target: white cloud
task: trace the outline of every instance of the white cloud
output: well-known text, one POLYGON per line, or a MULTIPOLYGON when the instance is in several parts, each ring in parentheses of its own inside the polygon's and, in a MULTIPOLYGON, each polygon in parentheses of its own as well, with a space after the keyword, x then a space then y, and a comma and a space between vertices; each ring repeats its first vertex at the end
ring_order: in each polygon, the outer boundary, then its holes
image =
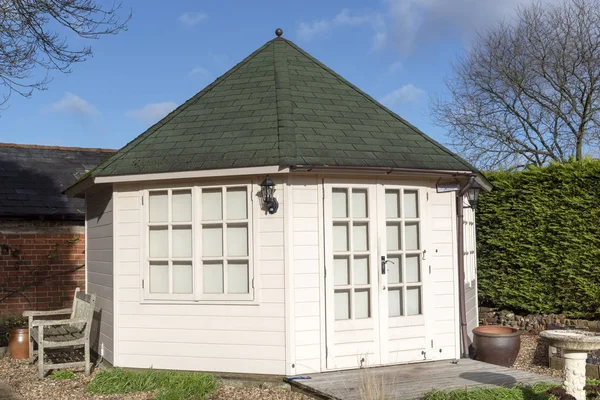
POLYGON ((400 88, 393 91, 382 97, 379 101, 383 104, 389 108, 397 108, 403 105, 411 103, 416 103, 422 100, 426 93, 424 90, 417 87, 412 84, 406 84, 400 88))
POLYGON ((200 12, 191 13, 189 12, 185 12, 179 17, 179 21, 185 26, 189 28, 193 27, 199 24, 204 21, 208 18, 208 15, 204 13, 200 12))
POLYGON ((403 69, 403 65, 402 62, 398 61, 396 61, 389 66, 387 70, 386 75, 392 75, 402 70, 403 69))
POLYGON ((91 116, 99 114, 98 109, 87 101, 72 93, 66 92, 62 99, 61 99, 43 108, 49 111, 57 113, 65 113, 80 116, 91 116))
POLYGON ((206 81, 211 79, 212 75, 208 70, 202 67, 195 67, 188 73, 188 77, 191 77, 199 79, 199 80, 206 81))
POLYGON ((131 110, 126 113, 127 116, 134 118, 143 123, 147 125, 150 125, 156 122, 165 116, 176 108, 177 104, 173 102, 162 102, 160 103, 154 103, 145 105, 143 108, 136 110, 131 110))

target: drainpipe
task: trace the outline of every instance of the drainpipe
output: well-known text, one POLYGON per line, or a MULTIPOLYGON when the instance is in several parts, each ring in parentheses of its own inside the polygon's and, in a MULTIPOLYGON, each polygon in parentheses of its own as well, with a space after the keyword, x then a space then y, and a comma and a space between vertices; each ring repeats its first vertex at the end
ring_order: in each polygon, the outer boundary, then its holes
POLYGON ((465 287, 464 256, 464 222, 463 205, 464 195, 472 185, 476 177, 471 176, 467 185, 457 193, 456 201, 457 215, 457 242, 458 264, 459 302, 459 310, 460 328, 461 342, 462 358, 469 358, 469 343, 467 327, 466 305, 465 298, 465 287))

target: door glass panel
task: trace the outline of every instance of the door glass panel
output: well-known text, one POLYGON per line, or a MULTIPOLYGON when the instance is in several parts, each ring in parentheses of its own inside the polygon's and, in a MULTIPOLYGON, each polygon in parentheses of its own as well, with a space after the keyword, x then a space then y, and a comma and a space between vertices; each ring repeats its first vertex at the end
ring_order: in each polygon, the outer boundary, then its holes
POLYGON ((186 190, 182 191, 172 191, 172 222, 191 222, 192 218, 192 196, 190 190, 186 190))
POLYGON ((247 199, 246 188, 228 188, 227 191, 227 220, 241 220, 247 218, 247 199))
POLYGON ((369 318, 370 314, 370 290, 356 290, 354 294, 354 319, 360 319, 369 318))
POLYGON ((402 288, 396 288, 388 290, 388 313, 389 317, 396 317, 402 315, 402 288))
POLYGON ((352 216, 354 218, 365 218, 368 216, 367 203, 367 189, 352 189, 352 211, 353 209, 352 216))
POLYGON ((347 224, 334 224, 333 229, 333 251, 348 251, 348 228, 347 224))
POLYGON ((187 258, 192 257, 192 231, 191 227, 175 227, 172 231, 172 256, 180 258, 187 258))
POLYGON ((353 224, 353 251, 368 251, 368 224, 353 224))
POLYGON ((203 289, 204 293, 213 294, 218 294, 223 293, 223 264, 220 262, 204 262, 203 267, 203 289))
POLYGON ((349 268, 348 258, 344 257, 336 257, 334 260, 334 284, 339 286, 342 285, 349 285, 349 276, 348 272, 349 268))
POLYGON ((160 222, 166 222, 168 219, 168 191, 162 191, 160 192, 151 192, 149 195, 149 222, 153 223, 160 222))
POLYGON ((401 228, 400 224, 394 223, 387 223, 386 230, 387 251, 401 250, 401 245, 400 238, 401 240, 400 228, 401 228))
POLYGON ((345 320, 349 319, 349 315, 350 305, 349 291, 335 291, 334 296, 335 320, 345 320))
POLYGON ((249 292, 248 266, 247 262, 229 262, 228 267, 228 293, 235 293, 240 294, 249 292))
POLYGON ((406 250, 415 250, 419 249, 419 227, 418 223, 406 223, 405 228, 406 250))
POLYGON ((150 263, 149 274, 150 285, 149 289, 150 293, 169 293, 169 267, 167 263, 157 263, 153 262, 150 263))
POLYGON ((387 260, 391 261, 387 263, 388 283, 392 284, 397 283, 402 283, 401 264, 401 257, 397 256, 388 256, 387 260))
POLYGON ((202 254, 206 257, 215 257, 222 256, 223 252, 223 247, 222 226, 204 226, 202 230, 203 240, 203 250, 202 254))
POLYGON ((149 233, 149 256, 152 258, 168 258, 168 228, 155 228, 151 227, 149 233))
POLYGON ((222 194, 221 189, 204 189, 202 192, 202 221, 218 220, 222 220, 222 194))
POLYGON ((348 206, 347 189, 333 189, 332 194, 332 210, 333 218, 348 218, 348 206))
POLYGON ((178 262, 173 264, 173 293, 184 294, 188 294, 192 293, 193 281, 193 272, 191 263, 184 263, 178 262))
POLYGON ((369 284, 369 272, 368 257, 354 257, 353 269, 354 273, 353 278, 353 285, 364 285, 369 284))
POLYGON ((407 315, 417 315, 421 314, 421 287, 408 287, 406 293, 407 291, 407 315))
POLYGON ((400 199, 399 190, 385 190, 386 210, 386 218, 399 218, 400 214, 400 199))
POLYGON ((403 199, 404 203, 404 218, 418 218, 418 191, 404 191, 403 199))
POLYGON ((420 261, 419 263, 420 255, 406 255, 406 265, 405 269, 406 273, 406 282, 410 283, 415 282, 420 282, 420 261))
POLYGON ((247 226, 243 225, 227 225, 227 240, 228 244, 227 249, 227 256, 246 256, 248 253, 248 237, 247 226))

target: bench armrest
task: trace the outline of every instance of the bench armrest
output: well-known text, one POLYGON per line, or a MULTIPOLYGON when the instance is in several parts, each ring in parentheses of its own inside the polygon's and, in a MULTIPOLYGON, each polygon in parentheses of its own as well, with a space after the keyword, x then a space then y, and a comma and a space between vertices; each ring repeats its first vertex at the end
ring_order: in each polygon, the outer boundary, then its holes
POLYGON ((63 325, 78 324, 82 323, 84 324, 88 322, 86 319, 80 318, 73 318, 75 319, 55 320, 34 320, 32 323, 32 327, 39 327, 48 326, 63 325))
POLYGON ((24 311, 22 316, 27 317, 44 316, 69 314, 73 313, 71 308, 66 308, 64 309, 55 310, 49 311, 24 311))

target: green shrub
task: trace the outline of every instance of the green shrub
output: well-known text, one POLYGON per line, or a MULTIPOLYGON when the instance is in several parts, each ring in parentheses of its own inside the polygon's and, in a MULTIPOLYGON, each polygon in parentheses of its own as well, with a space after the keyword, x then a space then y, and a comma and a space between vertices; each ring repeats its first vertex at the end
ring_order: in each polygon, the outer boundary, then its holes
POLYGON ((479 296, 483 304, 528 313, 563 313, 571 317, 600 317, 600 161, 585 160, 564 164, 557 164, 515 172, 494 172, 486 175, 496 188, 491 193, 482 193, 477 208, 477 237, 479 296))
POLYGON ((17 327, 28 327, 28 322, 27 318, 17 315, 10 315, 8 316, 0 316, 0 347, 7 346, 8 344, 8 339, 6 335, 12 328, 17 327))

